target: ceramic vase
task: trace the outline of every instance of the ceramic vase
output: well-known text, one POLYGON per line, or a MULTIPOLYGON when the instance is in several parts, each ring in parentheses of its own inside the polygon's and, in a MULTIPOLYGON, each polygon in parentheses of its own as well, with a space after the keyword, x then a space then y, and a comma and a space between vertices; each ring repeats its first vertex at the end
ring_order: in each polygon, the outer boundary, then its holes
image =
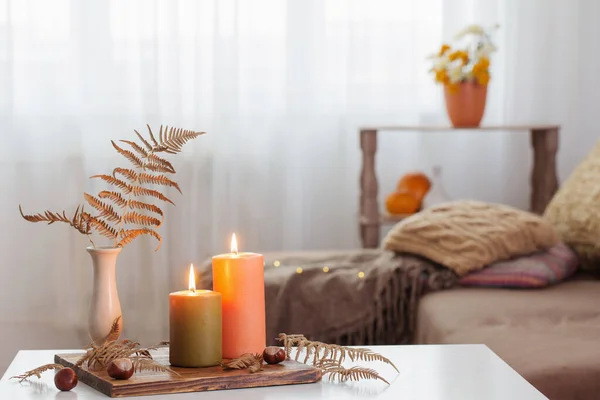
POLYGON ((465 82, 460 84, 458 91, 453 92, 445 85, 444 90, 447 113, 452 124, 456 128, 471 128, 478 127, 483 117, 486 103, 487 93, 487 85, 481 85, 475 82, 465 82))
MULTIPOLYGON (((101 344, 110 332, 114 321, 121 316, 121 308, 117 290, 116 277, 116 264, 117 258, 122 249, 121 247, 88 247, 87 250, 92 259, 93 265, 93 289, 88 324, 88 329, 90 337, 95 344, 101 344)), ((119 322, 121 332, 123 322, 122 317, 119 322)))

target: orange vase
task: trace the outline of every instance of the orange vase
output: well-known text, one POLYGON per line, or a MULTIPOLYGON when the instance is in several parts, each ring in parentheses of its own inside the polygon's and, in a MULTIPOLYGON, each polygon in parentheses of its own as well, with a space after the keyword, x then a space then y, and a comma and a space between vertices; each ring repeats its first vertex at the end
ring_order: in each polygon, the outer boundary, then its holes
POLYGON ((485 109, 487 93, 487 85, 481 85, 475 82, 466 82, 460 84, 458 91, 451 93, 448 86, 444 86, 445 101, 448 115, 454 127, 478 127, 482 119, 485 109))

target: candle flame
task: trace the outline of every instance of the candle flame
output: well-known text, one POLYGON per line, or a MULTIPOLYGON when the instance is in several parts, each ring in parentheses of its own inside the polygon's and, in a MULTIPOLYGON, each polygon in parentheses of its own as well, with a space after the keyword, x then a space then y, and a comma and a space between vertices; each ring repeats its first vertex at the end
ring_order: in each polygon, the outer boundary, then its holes
POLYGON ((231 245, 231 253, 238 254, 238 247, 235 233, 232 234, 231 245))
POLYGON ((190 291, 195 292, 196 290, 195 280, 195 276, 193 266, 193 264, 190 264, 189 277, 189 285, 188 283, 189 289, 190 291))

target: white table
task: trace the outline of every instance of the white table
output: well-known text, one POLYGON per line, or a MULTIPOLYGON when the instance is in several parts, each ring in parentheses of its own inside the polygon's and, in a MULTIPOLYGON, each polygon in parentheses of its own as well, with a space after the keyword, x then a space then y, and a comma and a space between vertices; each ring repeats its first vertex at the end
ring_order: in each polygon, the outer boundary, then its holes
MULTIPOLYGON (((401 372, 398 376, 391 367, 380 363, 371 364, 391 383, 390 387, 381 381, 368 381, 348 383, 332 383, 326 380, 315 384, 298 385, 195 393, 151 396, 148 400, 174 399, 179 400, 195 399, 210 400, 220 399, 237 400, 337 399, 354 398, 365 398, 414 400, 418 399, 429 400, 528 400, 547 399, 488 348, 484 345, 417 345, 411 346, 372 346, 373 350, 391 359, 401 372)), ((107 399, 108 397, 81 383, 71 392, 59 392, 54 385, 52 372, 45 372, 40 380, 34 379, 29 383, 20 384, 15 380, 8 380, 13 376, 44 364, 53 362, 53 354, 69 352, 64 350, 45 350, 41 351, 19 351, 0 382, 0 399, 12 400, 25 399, 45 400, 56 399, 107 399)))

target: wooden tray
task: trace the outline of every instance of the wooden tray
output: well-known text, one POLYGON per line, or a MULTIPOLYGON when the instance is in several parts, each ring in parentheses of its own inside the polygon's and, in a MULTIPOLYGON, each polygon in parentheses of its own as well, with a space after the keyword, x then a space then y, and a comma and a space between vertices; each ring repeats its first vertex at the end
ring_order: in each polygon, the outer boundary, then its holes
MULTIPOLYGON (((80 381, 108 396, 113 397, 138 396, 219 390, 296 384, 313 383, 321 379, 321 370, 292 360, 287 360, 280 364, 274 365, 265 364, 262 371, 252 374, 245 370, 230 370, 224 371, 220 366, 204 368, 181 368, 173 367, 181 376, 160 372, 143 372, 135 373, 133 377, 128 380, 115 380, 109 377, 105 371, 90 371, 85 368, 73 366, 82 354, 56 354, 55 362, 74 369, 80 381)), ((165 365, 169 365, 169 357, 168 348, 162 348, 151 352, 154 359, 165 365)))

